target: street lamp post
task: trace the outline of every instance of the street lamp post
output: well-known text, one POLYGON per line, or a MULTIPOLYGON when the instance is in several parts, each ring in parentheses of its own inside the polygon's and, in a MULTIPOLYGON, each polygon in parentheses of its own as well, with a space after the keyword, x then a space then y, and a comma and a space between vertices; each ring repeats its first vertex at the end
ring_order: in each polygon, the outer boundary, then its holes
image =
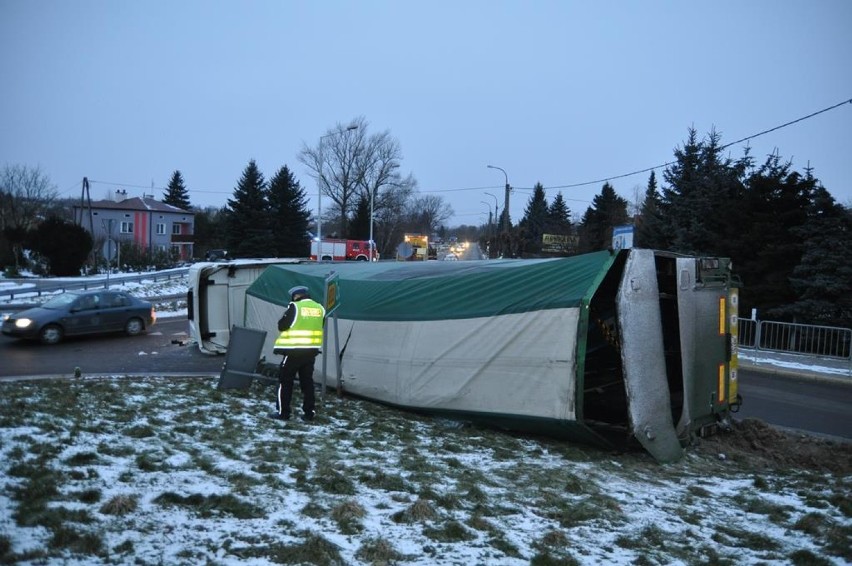
POLYGON ((490 196, 495 200, 494 215, 494 227, 493 234, 495 242, 495 254, 497 254, 498 247, 497 229, 499 214, 498 200, 496 196, 488 191, 483 193, 490 196))
POLYGON ((372 187, 370 187, 370 215, 369 238, 369 262, 374 262, 374 257, 373 252, 375 245, 373 239, 374 213, 374 193, 372 187))
POLYGON ((322 261, 322 239, 321 226, 322 204, 322 188, 324 180, 323 173, 325 157, 323 153, 323 142, 325 138, 342 134, 349 131, 357 129, 359 125, 352 124, 344 130, 340 130, 326 134, 320 137, 319 150, 320 157, 319 170, 318 212, 317 223, 317 261, 322 261))
POLYGON ((508 176, 505 170, 499 167, 491 165, 487 165, 487 168, 496 169, 502 171, 504 175, 505 179, 505 196, 503 216, 503 229, 504 233, 507 233, 509 229, 509 199, 510 195, 511 187, 508 181, 508 176))
POLYGON ((482 204, 486 204, 488 211, 489 215, 488 220, 488 235, 490 238, 492 226, 492 211, 489 203, 485 201, 481 201, 482 204))

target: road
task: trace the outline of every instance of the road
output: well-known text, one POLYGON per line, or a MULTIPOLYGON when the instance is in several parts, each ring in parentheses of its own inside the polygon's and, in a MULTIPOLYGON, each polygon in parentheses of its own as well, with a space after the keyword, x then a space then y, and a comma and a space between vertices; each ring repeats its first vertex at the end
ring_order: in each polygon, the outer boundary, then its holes
POLYGON ((78 366, 84 374, 197 373, 219 374, 224 361, 224 356, 209 356, 201 353, 196 346, 186 345, 188 324, 185 317, 170 318, 160 318, 148 333, 133 337, 117 334, 66 338, 62 343, 54 346, 45 346, 36 342, 22 341, 0 336, 0 377, 38 375, 72 375, 78 366))
MULTIPOLYGON (((56 346, 44 346, 38 343, 19 341, 0 336, 0 377, 40 375, 73 375, 77 366, 83 374, 143 374, 156 375, 179 374, 190 375, 198 373, 216 375, 222 370, 225 356, 210 356, 201 353, 196 346, 187 344, 187 322, 185 317, 161 318, 149 333, 133 337, 118 334, 67 339, 56 346)), ((745 401, 736 419, 758 418, 774 425, 820 434, 852 439, 852 384, 773 374, 740 368, 740 391, 745 401)))
POLYGON ((740 394, 745 398, 740 412, 735 415, 737 419, 757 418, 778 426, 848 439, 852 439, 852 384, 790 375, 780 375, 740 368, 740 394))

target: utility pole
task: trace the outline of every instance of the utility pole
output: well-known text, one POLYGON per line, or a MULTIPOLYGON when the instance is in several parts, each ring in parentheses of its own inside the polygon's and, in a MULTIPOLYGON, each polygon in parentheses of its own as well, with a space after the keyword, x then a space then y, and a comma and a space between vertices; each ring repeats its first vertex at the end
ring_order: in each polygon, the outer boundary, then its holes
POLYGON ((503 233, 507 234, 509 230, 509 202, 511 187, 508 181, 508 176, 505 170, 499 167, 491 165, 487 165, 488 168, 496 169, 502 171, 504 175, 505 179, 505 195, 503 215, 503 233))

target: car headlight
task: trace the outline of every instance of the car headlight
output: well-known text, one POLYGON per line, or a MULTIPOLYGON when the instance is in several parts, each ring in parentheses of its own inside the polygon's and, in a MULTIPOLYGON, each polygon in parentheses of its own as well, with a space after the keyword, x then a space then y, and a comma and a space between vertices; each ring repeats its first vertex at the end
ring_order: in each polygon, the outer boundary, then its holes
POLYGON ((15 322, 15 326, 18 328, 26 328, 30 326, 34 322, 30 319, 26 318, 20 318, 22 319, 17 319, 15 322))
POLYGON ((9 314, 5 313, 1 315, 0 316, 0 322, 4 323, 12 316, 9 314))

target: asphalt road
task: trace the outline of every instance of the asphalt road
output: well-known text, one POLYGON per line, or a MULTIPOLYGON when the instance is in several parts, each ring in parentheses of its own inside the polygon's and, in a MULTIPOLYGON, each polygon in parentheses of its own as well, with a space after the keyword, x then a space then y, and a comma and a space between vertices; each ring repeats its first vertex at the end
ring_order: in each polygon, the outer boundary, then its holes
POLYGON ((826 380, 813 377, 801 377, 793 375, 781 375, 740 368, 740 393, 745 400, 735 419, 756 418, 777 426, 842 438, 852 439, 852 381, 844 383, 836 380, 826 380))
MULTIPOLYGON (((160 318, 149 333, 134 337, 119 334, 69 338, 56 346, 46 346, 33 342, 20 341, 0 336, 0 380, 13 376, 71 376, 78 366, 84 375, 122 375, 126 374, 157 375, 179 374, 186 375, 203 374, 218 375, 224 363, 224 356, 203 355, 195 345, 187 343, 187 320, 176 318, 160 318)), ((842 383, 792 375, 781 375, 740 368, 740 391, 745 401, 735 419, 758 418, 774 425, 852 440, 852 382, 842 383)))
POLYGON ((197 373, 218 374, 224 362, 224 356, 211 356, 203 354, 194 346, 186 344, 188 337, 188 324, 185 317, 160 318, 147 334, 131 337, 121 334, 115 334, 67 338, 55 346, 46 346, 36 342, 21 341, 0 335, 0 377, 40 375, 72 375, 78 366, 84 374, 135 374, 156 373, 163 374, 176 373, 193 374, 197 373))

